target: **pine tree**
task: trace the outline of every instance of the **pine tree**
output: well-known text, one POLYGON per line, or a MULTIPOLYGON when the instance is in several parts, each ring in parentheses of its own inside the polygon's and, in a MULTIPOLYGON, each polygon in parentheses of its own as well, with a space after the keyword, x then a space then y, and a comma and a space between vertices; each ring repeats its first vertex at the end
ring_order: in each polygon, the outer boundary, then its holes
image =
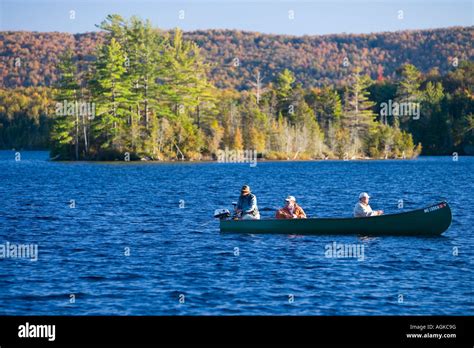
POLYGON ((402 67, 400 74, 400 78, 397 90, 397 96, 396 98, 398 102, 417 102, 420 96, 420 92, 421 78, 422 78, 421 74, 415 66, 411 64, 407 64, 402 67))
POLYGON ((313 90, 309 97, 309 101, 314 111, 317 120, 323 130, 327 132, 330 124, 335 125, 340 124, 340 121, 342 113, 342 104, 341 99, 338 93, 333 89, 329 87, 325 87, 318 91, 313 90))
POLYGON ((64 160, 74 158, 77 160, 79 159, 79 116, 76 112, 76 103, 78 102, 79 86, 77 79, 77 68, 73 61, 73 54, 71 50, 67 50, 60 58, 58 66, 61 78, 60 78, 54 98, 57 104, 55 118, 52 129, 51 136, 53 145, 52 150, 52 156, 57 157, 64 160), (74 146, 74 152, 72 149, 74 146))
POLYGON ((120 152, 124 150, 124 139, 127 135, 124 129, 129 113, 129 109, 126 106, 128 102, 128 97, 130 93, 130 88, 124 80, 125 70, 125 55, 120 44, 113 37, 110 42, 99 48, 97 60, 95 66, 95 72, 90 84, 94 100, 97 104, 96 109, 97 116, 93 124, 94 133, 99 152, 103 150, 120 152))
POLYGON ((164 64, 166 71, 163 75, 162 80, 166 87, 163 92, 170 107, 175 115, 183 112, 189 114, 194 114, 196 118, 196 124, 200 124, 199 106, 205 102, 212 103, 215 101, 214 92, 206 77, 207 66, 204 62, 198 47, 195 43, 183 40, 182 30, 175 28, 164 57, 164 64))
POLYGON ((292 121, 292 116, 294 112, 294 106, 291 99, 295 80, 294 74, 290 70, 286 69, 277 76, 274 88, 276 98, 277 102, 277 113, 281 113, 283 116, 288 118, 292 121))
POLYGON ((353 149, 350 154, 355 155, 362 150, 361 149, 363 142, 367 141, 370 128, 374 126, 374 121, 376 116, 373 111, 374 103, 369 99, 370 93, 368 89, 372 82, 369 76, 365 75, 364 76, 360 75, 360 69, 356 68, 353 74, 351 84, 345 94, 345 108, 342 120, 342 126, 348 128, 351 133, 350 137, 353 149))

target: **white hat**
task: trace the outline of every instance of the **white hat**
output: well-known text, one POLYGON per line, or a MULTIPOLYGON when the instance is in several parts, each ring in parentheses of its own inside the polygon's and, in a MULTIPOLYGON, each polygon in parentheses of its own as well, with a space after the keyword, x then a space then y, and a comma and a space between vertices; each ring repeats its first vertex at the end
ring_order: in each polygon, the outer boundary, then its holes
POLYGON ((284 200, 287 201, 296 201, 295 197, 293 196, 289 196, 284 200))
POLYGON ((371 197, 367 194, 369 193, 364 192, 360 193, 359 198, 360 199, 365 198, 369 198, 371 197))

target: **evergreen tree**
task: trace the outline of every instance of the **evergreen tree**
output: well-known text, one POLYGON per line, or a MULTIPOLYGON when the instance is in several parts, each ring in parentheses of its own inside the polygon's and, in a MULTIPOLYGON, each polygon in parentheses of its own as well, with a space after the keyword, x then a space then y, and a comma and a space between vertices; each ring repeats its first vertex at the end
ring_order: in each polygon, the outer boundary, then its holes
POLYGON ((61 75, 54 98, 56 102, 56 106, 55 119, 53 125, 51 134, 52 146, 52 156, 62 159, 68 159, 74 156, 75 160, 79 159, 79 116, 76 111, 76 104, 79 100, 79 85, 77 79, 77 68, 73 60, 73 55, 72 51, 68 50, 61 56, 58 66, 61 75))
POLYGON ((286 69, 277 76, 274 88, 277 105, 277 113, 281 113, 285 117, 293 121, 294 107, 292 104, 293 89, 295 81, 294 74, 290 70, 286 69))
POLYGON ((360 69, 356 68, 353 74, 351 83, 345 94, 345 108, 342 119, 342 126, 350 130, 350 140, 352 147, 351 152, 351 156, 359 154, 363 150, 364 142, 367 142, 369 130, 374 126, 374 121, 376 116, 373 110, 375 103, 369 99, 370 93, 368 89, 372 82, 369 76, 365 75, 360 75, 360 69))
POLYGON ((397 101, 402 102, 418 102, 420 95, 420 88, 422 77, 419 71, 414 65, 410 64, 405 64, 402 68, 400 72, 400 79, 398 84, 397 93, 397 101))
POLYGON ((120 44, 113 37, 110 42, 99 48, 97 60, 95 66, 95 73, 90 83, 90 87, 96 104, 96 110, 97 116, 94 121, 93 126, 94 134, 98 151, 104 150, 114 152, 123 152, 125 149, 125 142, 124 137, 128 136, 124 128, 129 114, 129 110, 126 106, 128 101, 130 90, 124 78, 126 70, 125 65, 125 55, 120 44))

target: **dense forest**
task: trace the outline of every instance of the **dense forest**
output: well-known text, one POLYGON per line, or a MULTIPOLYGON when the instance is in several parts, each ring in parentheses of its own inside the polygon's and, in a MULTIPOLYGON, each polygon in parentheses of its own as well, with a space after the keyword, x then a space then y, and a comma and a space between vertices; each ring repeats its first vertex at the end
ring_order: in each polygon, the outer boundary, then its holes
POLYGON ((52 148, 52 158, 107 160, 119 159, 182 160, 215 159, 218 150, 253 150, 266 159, 370 158, 410 158, 420 154, 474 154, 474 99, 473 95, 474 67, 472 60, 472 27, 366 35, 341 35, 296 38, 229 31, 213 31, 184 33, 179 30, 163 31, 138 18, 125 19, 111 14, 100 26, 102 32, 73 35, 57 33, 2 33, 2 81, 4 86, 0 91, 0 148, 52 148))
MULTIPOLYGON (((203 57, 210 66, 208 79, 218 88, 251 89, 258 69, 265 82, 273 80, 285 68, 293 71, 296 79, 306 88, 331 84, 339 84, 349 80, 350 70, 355 66, 373 79, 392 79, 396 77, 397 69, 404 63, 414 64, 421 72, 426 73, 436 67, 442 75, 449 72, 456 63, 473 60, 474 50, 472 44, 474 37, 474 27, 454 27, 444 29, 420 30, 366 34, 346 34, 315 36, 293 36, 273 35, 233 30, 211 30, 188 32, 183 32, 183 39, 195 42, 200 47, 203 57)), ((104 41, 106 32, 94 32, 81 34, 24 32, 0 32, 0 87, 54 86, 60 76, 57 67, 59 56, 67 50, 71 50, 78 61, 83 65, 93 62, 97 45, 104 41)))

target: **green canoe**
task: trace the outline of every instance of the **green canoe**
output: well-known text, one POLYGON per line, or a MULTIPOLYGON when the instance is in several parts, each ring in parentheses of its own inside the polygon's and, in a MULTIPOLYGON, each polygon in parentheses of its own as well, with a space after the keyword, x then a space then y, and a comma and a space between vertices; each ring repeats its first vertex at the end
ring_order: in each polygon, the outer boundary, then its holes
POLYGON ((447 202, 441 202, 425 208, 402 213, 385 215, 363 218, 319 218, 297 219, 272 219, 250 220, 240 220, 224 219, 220 220, 220 231, 224 232, 258 234, 265 233, 311 235, 337 234, 378 235, 394 235, 407 236, 411 235, 426 236, 431 236, 440 235, 450 227, 452 216, 450 208, 447 202))

